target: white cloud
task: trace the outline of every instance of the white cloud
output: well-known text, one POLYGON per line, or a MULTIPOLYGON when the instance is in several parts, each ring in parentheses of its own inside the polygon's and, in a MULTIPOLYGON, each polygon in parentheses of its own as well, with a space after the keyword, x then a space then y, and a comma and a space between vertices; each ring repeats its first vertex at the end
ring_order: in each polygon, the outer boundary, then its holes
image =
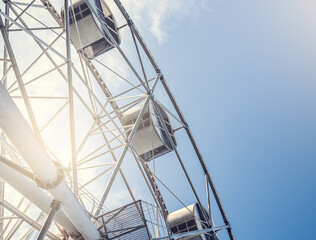
MULTIPOLYGON (((184 19, 188 20, 193 21, 198 17, 198 12, 201 7, 205 10, 212 11, 212 10, 209 6, 211 0, 142 0, 121 0, 123 5, 132 19, 136 24, 136 26, 140 29, 143 34, 145 30, 146 31, 150 31, 155 37, 159 42, 159 44, 163 44, 167 39, 170 32, 179 22, 179 21, 184 19)), ((118 17, 118 12, 115 8, 115 4, 111 1, 107 1, 107 3, 110 7, 116 17, 118 17)), ((62 0, 57 0, 58 4, 61 5, 56 9, 58 9, 62 6, 63 2, 62 0)))
POLYGON ((209 3, 212 1, 210 0, 201 0, 201 4, 204 10, 205 9, 207 11, 212 12, 213 10, 209 5, 209 3))
POLYGON ((144 30, 149 30, 158 40, 160 44, 164 44, 163 43, 168 37, 169 32, 181 19, 188 18, 192 19, 196 18, 199 1, 195 0, 171 0, 173 1, 166 0, 162 0, 158 1, 154 0, 139 0, 129 1, 127 0, 122 2, 125 6, 125 7, 132 17, 137 26, 144 30))

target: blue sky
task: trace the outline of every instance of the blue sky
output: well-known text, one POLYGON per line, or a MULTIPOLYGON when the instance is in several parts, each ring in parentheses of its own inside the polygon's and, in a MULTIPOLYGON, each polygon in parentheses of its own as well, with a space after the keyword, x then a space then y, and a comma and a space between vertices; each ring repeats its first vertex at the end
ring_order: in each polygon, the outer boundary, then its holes
POLYGON ((186 117, 206 160, 232 226, 236 239, 252 240, 269 239, 313 239, 316 232, 313 222, 316 216, 315 206, 316 194, 315 186, 316 152, 314 144, 316 139, 316 96, 315 92, 316 80, 315 62, 316 58, 316 17, 315 13, 316 5, 315 1, 299 0, 243 0, 239 1, 218 0, 204 2, 204 6, 197 0, 191 16, 188 12, 167 15, 164 25, 167 35, 162 43, 145 35, 179 103, 186 117))

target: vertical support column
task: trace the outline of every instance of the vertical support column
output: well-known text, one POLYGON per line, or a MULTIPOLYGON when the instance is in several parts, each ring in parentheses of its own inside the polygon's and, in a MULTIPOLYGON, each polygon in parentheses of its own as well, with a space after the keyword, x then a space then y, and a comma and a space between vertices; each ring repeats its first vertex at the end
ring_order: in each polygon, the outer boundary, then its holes
POLYGON ((69 0, 65 0, 64 4, 65 14, 65 20, 66 40, 67 62, 67 69, 68 91, 69 113, 70 134, 71 142, 72 164, 73 189, 73 191, 76 197, 78 197, 78 184, 77 173, 76 152, 75 132, 74 117, 74 104, 73 91, 72 70, 71 51, 70 38, 69 17, 69 0))
POLYGON ((44 240, 49 229, 60 207, 60 202, 53 200, 53 202, 51 204, 51 209, 45 222, 37 238, 37 240, 44 240))

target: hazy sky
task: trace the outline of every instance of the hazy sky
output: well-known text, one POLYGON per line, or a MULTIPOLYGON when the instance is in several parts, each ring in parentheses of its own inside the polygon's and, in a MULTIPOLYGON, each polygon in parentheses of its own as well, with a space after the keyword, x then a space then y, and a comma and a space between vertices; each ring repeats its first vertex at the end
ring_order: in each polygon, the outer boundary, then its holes
MULTIPOLYGON (((172 9, 166 8, 160 16, 162 34, 158 40, 150 35, 155 29, 143 24, 143 31, 184 113, 205 157, 237 239, 251 240, 276 239, 313 239, 316 232, 313 222, 316 216, 315 204, 316 196, 315 184, 316 176, 315 150, 316 130, 316 93, 316 71, 314 65, 316 58, 316 14, 316 2, 311 0, 242 0, 238 1, 222 0, 197 1, 175 1, 172 9)), ((142 25, 141 17, 134 21, 142 25)), ((160 5, 157 0, 152 6, 160 5)), ((169 1, 160 1, 162 5, 169 1)))

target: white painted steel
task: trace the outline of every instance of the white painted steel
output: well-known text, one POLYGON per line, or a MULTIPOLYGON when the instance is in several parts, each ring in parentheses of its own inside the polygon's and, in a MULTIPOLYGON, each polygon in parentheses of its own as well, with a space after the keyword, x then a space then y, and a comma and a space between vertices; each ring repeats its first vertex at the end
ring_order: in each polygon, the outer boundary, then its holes
MULTIPOLYGON (((13 144, 17 149, 39 179, 44 183, 54 183, 58 177, 58 169, 45 151, 28 124, 7 92, 4 87, 0 84, 0 127, 13 144)), ((100 238, 100 234, 99 233, 71 191, 66 183, 63 180, 55 189, 49 190, 54 199, 62 203, 65 212, 83 236, 87 239, 92 240, 96 240, 100 238)))

